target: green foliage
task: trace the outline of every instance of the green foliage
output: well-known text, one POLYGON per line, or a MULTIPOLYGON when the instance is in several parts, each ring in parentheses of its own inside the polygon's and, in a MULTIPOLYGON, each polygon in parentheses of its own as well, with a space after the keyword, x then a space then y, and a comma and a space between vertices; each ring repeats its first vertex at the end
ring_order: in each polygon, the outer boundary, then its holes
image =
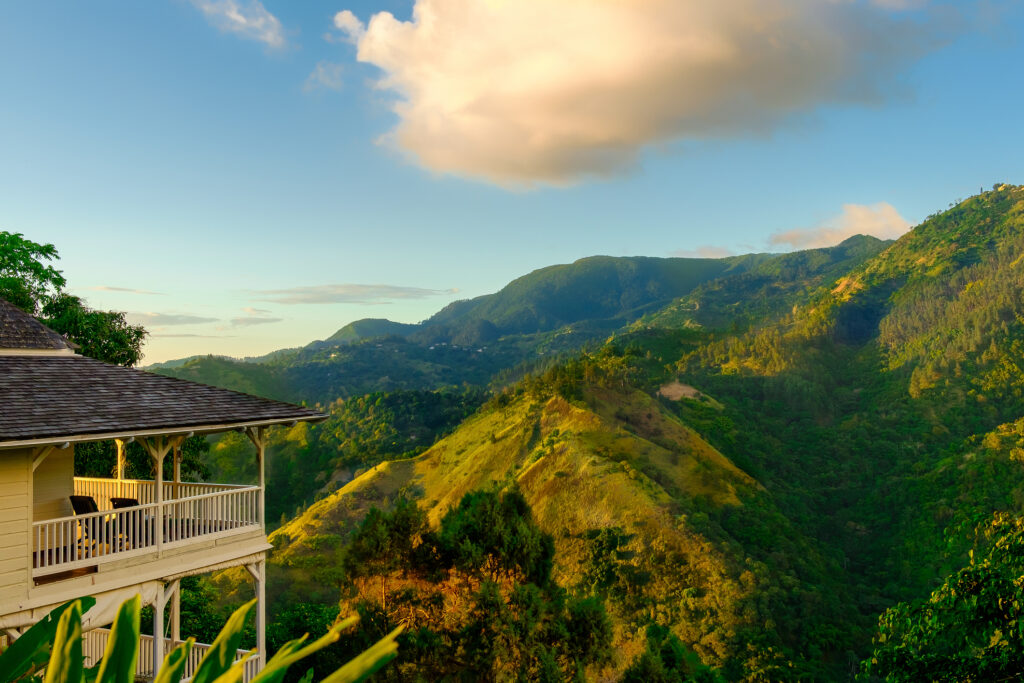
POLYGON ((88 308, 80 298, 61 291, 47 299, 41 311, 43 321, 54 330, 65 335, 79 346, 78 353, 109 363, 129 367, 136 365, 142 357, 142 344, 147 333, 143 327, 129 324, 121 312, 99 311, 88 308))
POLYGON ((45 668, 51 656, 59 625, 64 614, 75 608, 80 612, 89 610, 96 602, 91 596, 80 600, 67 603, 55 609, 31 627, 0 654, 0 683, 12 683, 16 681, 35 681, 39 672, 45 668))
MULTIPOLYGON (((82 614, 96 602, 93 598, 75 600, 60 607, 32 627, 9 647, 0 653, 0 683, 129 683, 135 679, 140 633, 140 597, 136 596, 123 603, 116 615, 102 660, 89 670, 84 665, 82 638, 82 614), (40 678, 40 671, 45 668, 45 677, 40 678)), ((191 680, 197 683, 210 683, 240 680, 246 658, 235 660, 244 622, 255 600, 240 608, 231 616, 200 662, 191 680)), ((354 617, 332 624, 324 636, 306 646, 307 634, 283 644, 254 679, 252 683, 278 683, 292 665, 324 649, 338 640, 342 631, 359 621, 354 617)), ((400 626, 376 642, 364 652, 323 678, 324 683, 352 683, 365 680, 396 655, 400 626)), ((166 655, 155 683, 180 683, 187 656, 195 641, 190 638, 166 655)))
MULTIPOLYGON (((267 478, 274 483, 267 500, 267 520, 274 520, 289 515, 350 478, 356 471, 372 467, 385 460, 413 457, 432 445, 475 411, 484 399, 485 393, 477 389, 444 389, 437 391, 419 391, 379 392, 332 403, 328 420, 314 425, 302 423, 288 429, 280 428, 269 431, 267 478)), ((239 434, 226 434, 213 444, 209 457, 203 459, 210 464, 210 476, 217 481, 255 481, 255 461, 249 441, 239 434)))
POLYGON ((22 234, 0 231, 0 297, 29 313, 36 314, 49 296, 60 291, 67 282, 60 273, 49 262, 58 259, 56 247, 51 244, 39 244, 26 239, 22 234))
POLYGON ((620 683, 721 683, 725 680, 713 669, 702 664, 696 654, 690 650, 668 629, 651 623, 646 630, 646 650, 633 661, 624 673, 620 683))
POLYGON ((0 296, 21 309, 40 318, 48 326, 66 336, 79 347, 80 354, 117 365, 134 366, 142 357, 141 347, 147 332, 141 327, 130 325, 125 319, 123 313, 98 311, 88 308, 80 298, 63 291, 67 280, 48 262, 58 259, 57 249, 51 244, 39 244, 26 239, 19 233, 0 232, 0 296))
POLYGON ((1024 679, 1024 518, 999 514, 977 529, 978 543, 967 565, 948 577, 926 600, 899 604, 886 611, 879 620, 874 652, 864 666, 865 673, 891 681, 1007 681, 1024 679))
POLYGON ((435 537, 427 540, 436 545, 436 552, 443 566, 455 567, 458 571, 496 578, 500 574, 542 586, 547 582, 553 566, 554 546, 552 537, 539 529, 533 520, 529 506, 519 490, 513 489, 496 493, 492 491, 477 491, 466 494, 455 508, 446 514, 435 537))

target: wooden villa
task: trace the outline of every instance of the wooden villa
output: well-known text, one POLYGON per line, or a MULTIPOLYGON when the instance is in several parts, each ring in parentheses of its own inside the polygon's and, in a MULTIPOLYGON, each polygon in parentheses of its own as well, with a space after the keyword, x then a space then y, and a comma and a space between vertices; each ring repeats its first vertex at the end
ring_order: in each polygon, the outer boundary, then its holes
MULTIPOLYGON (((261 668, 265 654, 265 562, 268 545, 264 520, 266 427, 322 419, 326 416, 306 408, 96 361, 79 355, 63 337, 0 298, 0 634, 13 639, 56 606, 84 595, 96 596, 97 605, 85 615, 86 653, 101 657, 109 624, 121 602, 137 593, 154 608, 153 635, 142 637, 137 674, 150 678, 168 650, 180 641, 180 578, 242 565, 249 571, 258 601, 256 627, 258 652, 246 672, 248 678, 261 668), (181 482, 181 445, 188 436, 243 431, 253 443, 259 472, 257 485, 181 482), (117 472, 107 479, 74 476, 74 454, 77 443, 114 440, 118 456, 117 472), (135 440, 153 460, 154 480, 124 479, 125 446, 135 440)), ((209 646, 197 645, 193 651, 193 667, 209 646)))

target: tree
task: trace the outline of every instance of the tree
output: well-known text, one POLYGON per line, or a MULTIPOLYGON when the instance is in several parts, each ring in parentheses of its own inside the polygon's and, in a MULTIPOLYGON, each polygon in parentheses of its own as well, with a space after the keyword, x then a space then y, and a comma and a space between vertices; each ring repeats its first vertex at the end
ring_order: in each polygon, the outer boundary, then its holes
POLYGON ((34 316, 78 345, 80 354, 103 361, 129 367, 138 363, 142 356, 142 346, 146 333, 143 327, 129 324, 121 312, 91 310, 80 298, 63 291, 66 281, 62 275, 50 262, 59 258, 56 248, 53 244, 41 244, 25 239, 22 234, 0 231, 0 297, 34 316))
POLYGON ((386 609, 386 589, 388 575, 397 570, 407 570, 413 563, 415 546, 426 529, 426 516, 414 501, 404 498, 399 499, 394 510, 389 513, 381 511, 375 507, 371 508, 356 532, 347 550, 344 561, 345 572, 351 577, 379 576, 381 581, 381 605, 386 609))
POLYGON ((873 654, 863 665, 866 674, 889 681, 1008 681, 1024 679, 1024 519, 1000 513, 978 528, 978 545, 972 553, 968 565, 953 574, 926 600, 895 605, 881 616, 873 654))
POLYGON ((89 308, 80 298, 64 292, 59 292, 46 299, 41 312, 42 321, 56 331, 61 333, 79 346, 78 351, 82 355, 113 364, 131 367, 138 363, 142 356, 142 344, 147 333, 142 326, 132 325, 125 320, 124 313, 111 311, 99 311, 89 308))
POLYGON ((58 256, 55 246, 51 244, 39 244, 26 239, 22 234, 0 231, 0 296, 27 313, 36 314, 47 297, 60 291, 66 283, 60 272, 46 262, 56 260, 58 256))
POLYGON ((623 683, 720 683, 724 680, 715 670, 702 664, 698 656, 667 628, 656 624, 650 624, 646 629, 647 649, 632 662, 623 675, 623 683))

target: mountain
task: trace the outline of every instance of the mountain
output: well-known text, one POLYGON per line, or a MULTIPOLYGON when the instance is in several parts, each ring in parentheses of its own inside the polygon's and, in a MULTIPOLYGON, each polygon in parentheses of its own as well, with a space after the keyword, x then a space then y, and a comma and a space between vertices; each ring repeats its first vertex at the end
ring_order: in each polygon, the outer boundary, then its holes
POLYGON ((383 319, 363 319, 348 324, 326 339, 325 344, 338 343, 354 343, 367 339, 388 336, 406 337, 417 329, 416 325, 398 323, 383 319))
MULTIPOLYGON (((1002 185, 935 215, 892 244, 857 237, 832 249, 761 258, 734 272, 724 270, 659 309, 641 314, 599 346, 573 355, 507 386, 436 444, 417 456, 377 463, 285 524, 273 535, 272 573, 280 600, 371 605, 383 599, 353 586, 341 570, 351 536, 373 507, 392 510, 399 499, 412 497, 435 524, 466 493, 496 487, 521 490, 541 528, 554 539, 556 581, 569 589, 599 592, 613 625, 615 661, 590 675, 613 678, 639 659, 652 626, 664 627, 728 680, 843 680, 870 654, 878 616, 898 601, 923 600, 950 572, 964 565, 979 541, 973 530, 997 512, 1024 514, 1024 187, 1002 185)), ((393 572, 394 601, 419 590, 393 572)))
POLYGON ((754 254, 717 259, 701 259, 598 256, 538 270, 514 281, 496 293, 452 304, 420 324, 410 325, 370 318, 346 325, 328 339, 245 362, 206 357, 154 366, 156 372, 242 391, 256 390, 269 397, 326 404, 340 397, 356 396, 375 391, 438 389, 445 386, 502 384, 605 340, 610 334, 696 291, 747 276, 750 288, 761 282, 801 282, 804 288, 819 283, 836 271, 843 271, 885 248, 883 241, 853 238, 836 247, 789 254, 754 254))
POLYGON ((623 653, 643 648, 642 628, 654 612, 705 660, 735 674, 743 670, 751 643, 759 643, 758 666, 772 672, 791 665, 784 656, 770 654, 822 639, 815 629, 830 622, 842 605, 841 570, 786 521, 763 488, 657 400, 640 390, 619 388, 611 377, 578 387, 578 397, 565 399, 552 382, 540 383, 478 413, 423 454, 413 458, 379 464, 281 527, 272 535, 275 602, 283 606, 309 600, 336 600, 343 545, 333 541, 350 535, 371 506, 386 507, 403 491, 412 491, 434 524, 468 492, 511 481, 523 492, 539 525, 554 535, 556 552, 555 576, 565 585, 575 585, 604 561, 597 531, 612 527, 619 540, 611 551, 630 558, 604 588, 617 629, 616 646, 623 653), (728 536, 736 529, 743 529, 742 546, 728 536), (795 613, 803 618, 799 625, 792 624, 795 613), (771 594, 781 585, 790 592, 771 594), (767 622, 786 626, 765 629, 767 622))

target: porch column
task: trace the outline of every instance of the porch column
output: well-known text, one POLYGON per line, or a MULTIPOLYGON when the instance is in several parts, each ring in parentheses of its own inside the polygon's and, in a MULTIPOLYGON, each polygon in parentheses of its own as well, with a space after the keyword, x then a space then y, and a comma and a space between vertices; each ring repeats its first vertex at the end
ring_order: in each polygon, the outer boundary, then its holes
POLYGON ((265 447, 266 443, 265 432, 265 427, 250 427, 246 429, 246 433, 257 449, 259 495, 258 504, 258 516, 260 527, 265 529, 265 447))
POLYGON ((116 488, 118 497, 124 497, 123 484, 126 447, 127 443, 122 439, 115 440, 117 455, 116 475, 117 479, 116 488))
POLYGON ((172 647, 176 647, 181 638, 180 629, 180 618, 181 602, 180 579, 173 582, 174 590, 171 599, 171 612, 170 617, 171 639, 172 647))
POLYGON ((163 487, 163 455, 155 458, 155 497, 156 509, 155 522, 156 548, 158 555, 162 550, 164 531, 163 487))
POLYGON ((181 450, 181 444, 177 444, 172 450, 173 460, 173 481, 172 490, 174 499, 180 498, 181 466, 182 455, 181 450))
POLYGON ((153 630, 153 676, 156 677, 163 662, 164 658, 164 609, 166 601, 166 595, 162 586, 157 592, 153 605, 154 609, 153 630))
POLYGON ((156 511, 154 525, 155 525, 156 549, 158 553, 162 550, 164 535, 163 478, 163 460, 172 448, 179 447, 182 440, 181 437, 153 437, 155 438, 139 440, 154 461, 155 477, 155 497, 156 511))
POLYGON ((259 664, 259 670, 262 671, 267 661, 266 638, 266 597, 265 593, 266 583, 266 563, 264 559, 255 564, 245 565, 247 569, 254 579, 255 591, 257 600, 255 626, 259 664))

